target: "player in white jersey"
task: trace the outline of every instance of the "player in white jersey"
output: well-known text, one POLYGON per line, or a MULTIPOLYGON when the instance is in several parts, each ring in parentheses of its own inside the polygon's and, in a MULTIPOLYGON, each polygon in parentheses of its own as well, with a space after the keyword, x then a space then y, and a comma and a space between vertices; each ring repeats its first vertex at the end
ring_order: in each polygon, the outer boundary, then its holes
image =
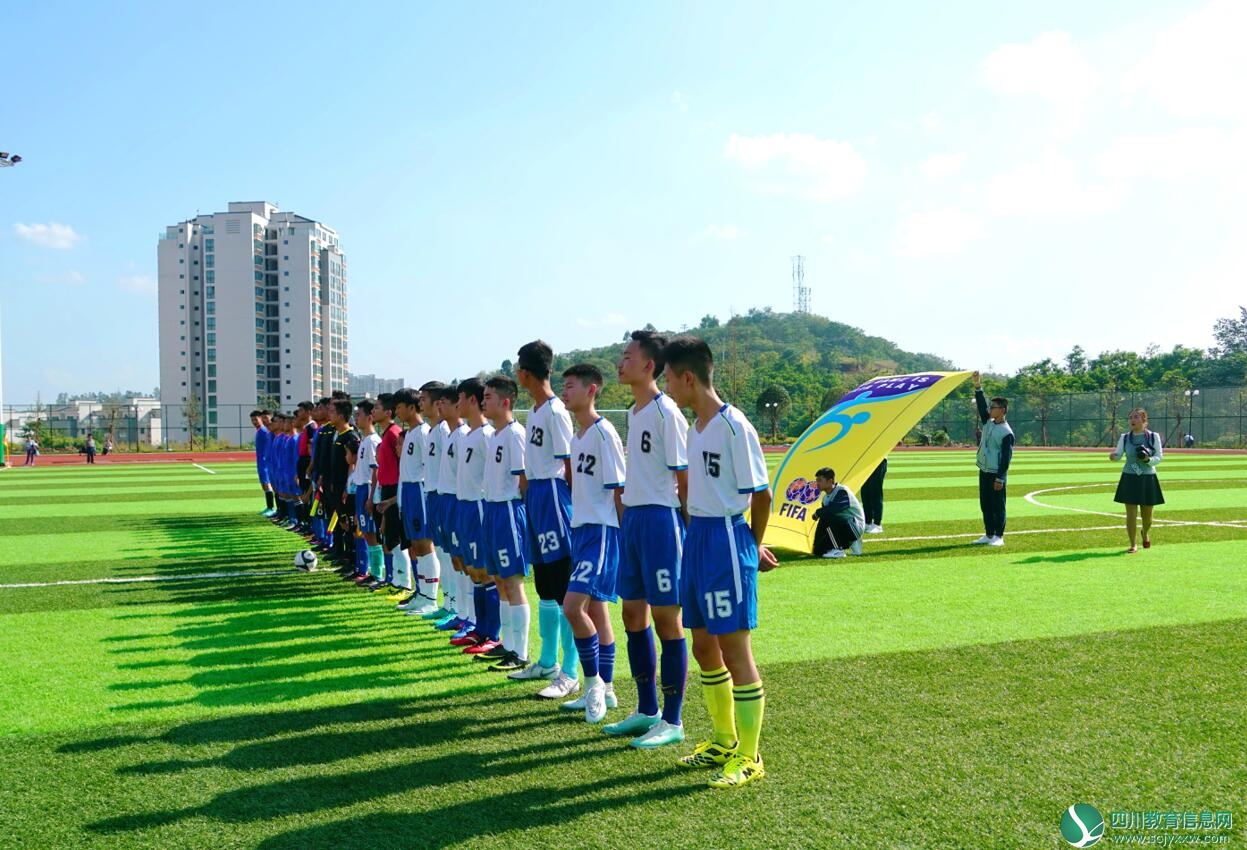
POLYGON ((563 607, 574 634, 584 676, 584 696, 561 705, 570 711, 583 708, 587 722, 598 724, 617 703, 613 690, 615 643, 607 602, 617 601, 616 588, 619 554, 619 520, 622 513, 621 490, 625 482, 623 447, 613 426, 596 412, 595 400, 605 383, 601 371, 589 364, 578 364, 564 371, 563 398, 579 429, 572 439, 572 571, 563 607))
POLYGON ((355 410, 355 423, 360 435, 360 443, 357 453, 357 460, 347 484, 354 487, 356 527, 364 538, 367 548, 367 570, 357 581, 362 585, 370 585, 383 579, 384 567, 384 552, 378 541, 372 487, 377 465, 377 449, 381 442, 380 436, 376 434, 372 416, 374 405, 372 401, 365 399, 357 404, 355 410))
POLYGON ((578 657, 571 628, 562 610, 571 570, 570 545, 570 445, 573 429, 570 415, 550 385, 553 351, 545 341, 535 340, 519 347, 515 368, 517 382, 531 396, 533 407, 526 422, 525 475, 528 484, 524 495, 529 527, 534 586, 539 597, 538 614, 539 656, 526 669, 509 674, 510 678, 529 680, 550 679, 536 695, 548 699, 563 699, 579 691, 578 657))
POLYGON ((708 783, 715 788, 738 787, 765 775, 758 748, 765 703, 763 687, 752 654, 750 635, 757 625, 756 575, 777 565, 774 555, 762 545, 771 503, 768 474, 757 433, 741 411, 723 402, 713 387, 713 359, 709 346, 699 338, 683 335, 672 340, 662 351, 668 391, 679 404, 692 410, 697 420, 688 433, 689 480, 687 502, 690 519, 682 562, 681 594, 684 624, 693 632, 693 652, 700 668, 706 704, 712 720, 713 736, 679 761, 685 767, 720 767, 708 783))
POLYGON ((448 543, 445 539, 442 524, 442 506, 440 490, 440 472, 445 443, 451 431, 443 418, 440 399, 447 387, 439 381, 432 381, 423 385, 420 392, 421 411, 430 428, 426 446, 425 487, 428 525, 438 563, 445 569, 444 580, 440 582, 443 596, 443 607, 425 616, 435 627, 448 629, 458 618, 458 574, 454 571, 448 543))
POLYGON ((687 488, 687 421, 676 402, 658 390, 656 379, 663 372, 662 350, 668 339, 650 330, 634 331, 617 367, 620 382, 631 387, 635 404, 628 411, 627 448, 627 482, 622 499, 625 507, 621 527, 621 552, 618 588, 622 602, 630 668, 638 690, 638 707, 628 718, 603 728, 608 735, 630 735, 632 747, 647 749, 684 741, 681 713, 687 675, 688 657, 680 610, 680 567, 685 533, 683 517, 687 488), (654 643, 655 629, 661 642, 663 706, 659 714, 657 679, 659 662, 654 643), (655 626, 649 625, 651 609, 655 626))
POLYGON ((476 612, 471 580, 464 566, 458 543, 457 519, 458 511, 457 482, 457 449, 459 441, 469 428, 460 419, 458 404, 459 393, 456 386, 450 386, 441 392, 438 405, 448 429, 443 443, 439 469, 439 516, 443 537, 452 561, 459 611, 455 620, 437 626, 439 630, 453 631, 452 640, 459 640, 473 631, 476 625, 476 612))
POLYGON ((414 592, 412 598, 398 605, 398 609, 414 616, 427 615, 437 610, 437 594, 440 582, 440 564, 434 550, 428 519, 428 501, 425 489, 426 461, 431 428, 421 415, 421 396, 415 389, 403 389, 395 396, 396 412, 407 428, 400 454, 399 507, 408 556, 406 563, 408 570, 415 573, 409 586, 414 592))
POLYGON ((484 418, 482 409, 484 386, 477 378, 470 378, 458 384, 458 411, 468 429, 455 443, 457 479, 456 488, 458 503, 455 526, 461 560, 471 581, 476 613, 476 628, 460 639, 452 640, 453 645, 461 646, 464 654, 479 655, 498 647, 500 622, 498 588, 485 570, 483 533, 484 511, 484 475, 488 444, 493 428, 484 418))
POLYGON ((524 426, 515 421, 512 410, 518 390, 515 380, 499 375, 485 381, 483 411, 495 430, 489 441, 486 457, 483 535, 486 571, 493 579, 499 594, 500 626, 500 645, 476 657, 494 661, 490 670, 510 673, 522 671, 528 667, 528 638, 531 614, 524 587, 529 561, 527 514, 521 494, 527 483, 524 477, 524 461, 526 437, 524 426))

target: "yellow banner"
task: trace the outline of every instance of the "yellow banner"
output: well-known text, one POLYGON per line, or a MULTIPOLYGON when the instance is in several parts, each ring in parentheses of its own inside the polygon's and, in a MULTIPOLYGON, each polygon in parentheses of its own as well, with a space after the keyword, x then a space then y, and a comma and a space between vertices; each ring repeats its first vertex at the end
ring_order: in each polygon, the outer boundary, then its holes
POLYGON ((836 471, 837 480, 856 492, 884 458, 930 410, 973 373, 963 372, 934 372, 875 378, 847 393, 807 429, 788 452, 772 477, 773 502, 765 536, 765 544, 806 552, 810 551, 816 523, 811 516, 821 495, 815 483, 815 471, 826 466, 836 471))

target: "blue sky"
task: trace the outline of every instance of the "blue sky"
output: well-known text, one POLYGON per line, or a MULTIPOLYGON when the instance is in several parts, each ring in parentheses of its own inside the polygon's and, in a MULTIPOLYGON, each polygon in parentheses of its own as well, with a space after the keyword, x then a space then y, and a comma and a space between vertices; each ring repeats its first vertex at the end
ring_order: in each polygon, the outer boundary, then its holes
POLYGON ((491 368, 537 335, 563 350, 606 343, 647 322, 671 328, 756 307, 791 309, 790 254, 804 254, 814 311, 969 368, 1013 369, 1081 344, 1089 351, 1210 344, 1214 319, 1237 314, 1247 273, 1247 61, 1236 36, 1247 30, 1247 4, 1237 2, 781 3, 477 4, 471 7, 309 3, 289 4, 30 4, 0 30, 0 148, 24 155, 21 166, 0 172, 0 265, 6 403, 89 389, 149 388, 157 384, 156 237, 164 226, 237 200, 268 200, 336 228, 350 264, 351 369, 420 381, 491 368))

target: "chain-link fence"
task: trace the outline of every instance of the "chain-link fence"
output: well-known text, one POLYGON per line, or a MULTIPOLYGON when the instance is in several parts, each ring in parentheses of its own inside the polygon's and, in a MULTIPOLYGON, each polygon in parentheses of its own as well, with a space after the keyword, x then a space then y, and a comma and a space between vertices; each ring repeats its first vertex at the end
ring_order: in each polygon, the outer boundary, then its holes
MULTIPOLYGON (((1108 447, 1128 425, 1128 412, 1137 406, 1148 410, 1150 427, 1162 435, 1167 445, 1182 445, 1189 434, 1198 447, 1247 448, 1247 387, 1189 390, 1157 390, 1128 393, 1095 392, 1011 397, 1008 418, 1022 446, 1108 447)), ((187 449, 193 430, 195 450, 251 448, 254 432, 249 417, 252 406, 225 406, 205 412, 185 405, 167 405, 154 402, 135 404, 79 402, 62 405, 4 405, 3 419, 11 446, 36 433, 43 451, 76 450, 92 434, 100 450, 110 436, 117 451, 158 451, 187 449)), ((979 424, 973 401, 961 391, 938 404, 906 438, 907 443, 974 445, 979 424)), ((600 410, 626 441, 626 410, 600 410)), ((771 427, 765 417, 745 409, 765 441, 771 427)), ((524 423, 528 410, 517 410, 517 418, 524 423)))

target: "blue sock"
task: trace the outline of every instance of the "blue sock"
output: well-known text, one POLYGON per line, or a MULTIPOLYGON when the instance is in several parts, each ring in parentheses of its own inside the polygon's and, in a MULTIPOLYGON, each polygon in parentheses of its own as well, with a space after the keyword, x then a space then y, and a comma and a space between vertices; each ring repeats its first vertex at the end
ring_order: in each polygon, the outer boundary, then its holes
POLYGON ((356 570, 358 574, 363 575, 368 572, 368 548, 366 540, 361 536, 354 537, 355 543, 355 550, 356 570))
POLYGON ((557 664, 561 613, 561 609, 555 600, 541 600, 538 607, 539 621, 539 637, 541 644, 541 650, 538 662, 541 666, 548 668, 557 664))
POLYGON ((486 634, 488 626, 488 613, 486 592, 484 586, 479 584, 473 584, 472 587, 475 616, 476 631, 480 634, 486 634))
POLYGON ((574 638, 576 649, 586 678, 597 676, 599 672, 599 639, 597 633, 585 638, 574 638))
POLYGON ((613 683, 613 676, 616 653, 616 645, 613 641, 609 644, 600 644, 598 650, 598 655, 599 673, 604 683, 609 684, 613 683))
POLYGON ((571 679, 578 679, 578 655, 576 641, 571 627, 560 607, 560 642, 562 649, 562 672, 571 679))
POLYGON ((488 614, 487 620, 488 624, 487 628, 481 631, 491 640, 498 641, 501 626, 500 599, 496 584, 491 584, 485 587, 485 595, 488 614))
POLYGON ((394 576, 393 563, 393 552, 385 552, 383 556, 384 562, 384 579, 386 583, 392 584, 394 576))
POLYGON ((652 716, 659 713, 656 677, 657 658, 655 651, 653 631, 648 625, 644 631, 627 631, 627 644, 630 669, 638 691, 638 712, 652 716))
POLYGON ((663 695, 663 720, 672 725, 681 725, 682 706, 686 687, 688 664, 688 647, 685 638, 661 640, 661 679, 663 695))

